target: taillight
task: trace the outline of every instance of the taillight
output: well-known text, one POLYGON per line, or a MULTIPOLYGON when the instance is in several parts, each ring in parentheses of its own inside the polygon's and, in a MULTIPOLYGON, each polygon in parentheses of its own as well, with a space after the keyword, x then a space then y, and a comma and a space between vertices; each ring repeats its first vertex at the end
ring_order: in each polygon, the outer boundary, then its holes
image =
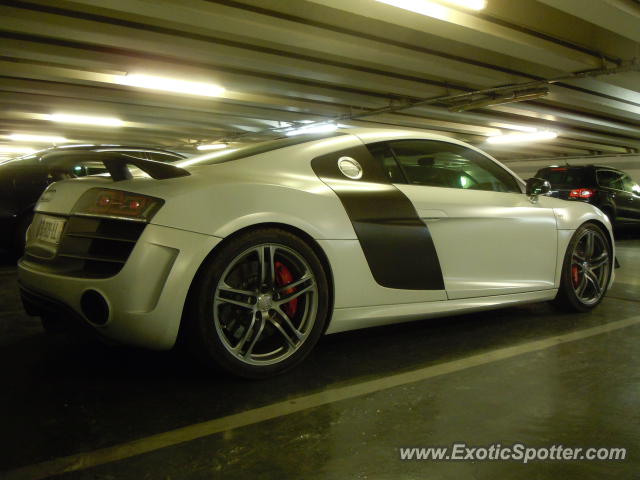
POLYGON ((597 192, 593 189, 585 188, 582 188, 578 189, 574 189, 570 191, 569 197, 571 198, 588 199, 592 197, 597 192))
POLYGON ((76 215, 84 215, 114 218, 120 218, 145 222, 149 222, 151 219, 164 203, 163 199, 117 190, 97 188, 93 188, 85 192, 75 204, 72 213, 76 215))

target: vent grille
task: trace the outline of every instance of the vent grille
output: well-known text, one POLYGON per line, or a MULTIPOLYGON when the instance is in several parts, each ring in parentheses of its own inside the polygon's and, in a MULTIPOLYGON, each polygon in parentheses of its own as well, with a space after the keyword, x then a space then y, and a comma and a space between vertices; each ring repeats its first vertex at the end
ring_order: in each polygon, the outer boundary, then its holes
POLYGON ((113 219, 84 217, 70 217, 67 222, 58 251, 54 257, 50 259, 43 258, 35 252, 31 255, 29 250, 25 253, 29 261, 45 267, 48 271, 62 273, 66 275, 106 278, 115 275, 123 268, 145 227, 144 223, 113 219))

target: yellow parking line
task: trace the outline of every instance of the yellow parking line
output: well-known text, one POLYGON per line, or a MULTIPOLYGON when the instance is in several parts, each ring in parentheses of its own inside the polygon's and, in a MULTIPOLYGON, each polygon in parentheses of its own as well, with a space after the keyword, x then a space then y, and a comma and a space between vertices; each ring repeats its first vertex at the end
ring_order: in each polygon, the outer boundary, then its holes
POLYGON ((121 444, 92 451, 59 458, 1 473, 0 478, 7 480, 35 480, 110 463, 215 434, 321 406, 436 377, 546 349, 559 345, 584 339, 640 324, 640 316, 635 316, 627 319, 509 347, 499 349, 440 364, 350 385, 339 387, 254 409, 232 415, 195 424, 121 444))

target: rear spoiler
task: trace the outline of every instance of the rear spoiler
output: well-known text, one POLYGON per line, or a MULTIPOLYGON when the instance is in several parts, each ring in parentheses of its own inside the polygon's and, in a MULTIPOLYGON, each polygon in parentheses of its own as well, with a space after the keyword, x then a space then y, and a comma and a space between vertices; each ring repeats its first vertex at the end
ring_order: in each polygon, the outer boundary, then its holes
POLYGON ((191 175, 187 170, 170 164, 152 160, 144 160, 128 155, 127 152, 107 151, 103 152, 89 151, 56 151, 44 155, 42 158, 47 160, 48 165, 59 167, 70 167, 85 163, 93 163, 98 162, 103 164, 114 181, 128 180, 134 178, 129 168, 131 164, 147 174, 152 178, 160 180, 191 175))

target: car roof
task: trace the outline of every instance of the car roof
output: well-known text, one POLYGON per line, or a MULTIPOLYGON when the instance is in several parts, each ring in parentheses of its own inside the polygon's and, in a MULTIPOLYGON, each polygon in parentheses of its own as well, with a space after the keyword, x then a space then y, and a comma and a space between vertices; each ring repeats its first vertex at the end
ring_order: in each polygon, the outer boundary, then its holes
POLYGON ((340 132, 353 135, 361 139, 364 143, 368 143, 373 140, 383 140, 387 137, 397 139, 408 138, 434 140, 457 144, 464 146, 470 146, 469 144, 455 138, 448 136, 429 132, 424 130, 404 128, 395 128, 391 127, 385 128, 355 127, 350 127, 337 130, 340 132))
POLYGON ((599 168, 617 171, 623 173, 623 171, 611 166, 593 164, 583 165, 573 165, 568 164, 564 165, 551 165, 543 167, 538 170, 544 170, 552 168, 561 168, 582 169, 588 169, 599 168))
POLYGON ((617 168, 609 166, 603 165, 591 165, 592 167, 597 168, 602 168, 619 172, 624 173, 623 171, 617 168))
MULTIPOLYGON (((309 142, 319 141, 336 136, 349 136, 358 139, 365 144, 383 141, 400 140, 405 139, 434 140, 452 143, 480 151, 475 147, 453 138, 415 129, 352 127, 341 127, 334 131, 303 134, 292 136, 282 133, 280 137, 268 139, 262 142, 255 142, 236 148, 222 151, 208 152, 198 156, 190 158, 178 165, 183 167, 192 166, 202 166, 229 162, 239 160, 282 148, 292 147, 309 142)), ((486 152, 481 152, 486 156, 486 152)))

